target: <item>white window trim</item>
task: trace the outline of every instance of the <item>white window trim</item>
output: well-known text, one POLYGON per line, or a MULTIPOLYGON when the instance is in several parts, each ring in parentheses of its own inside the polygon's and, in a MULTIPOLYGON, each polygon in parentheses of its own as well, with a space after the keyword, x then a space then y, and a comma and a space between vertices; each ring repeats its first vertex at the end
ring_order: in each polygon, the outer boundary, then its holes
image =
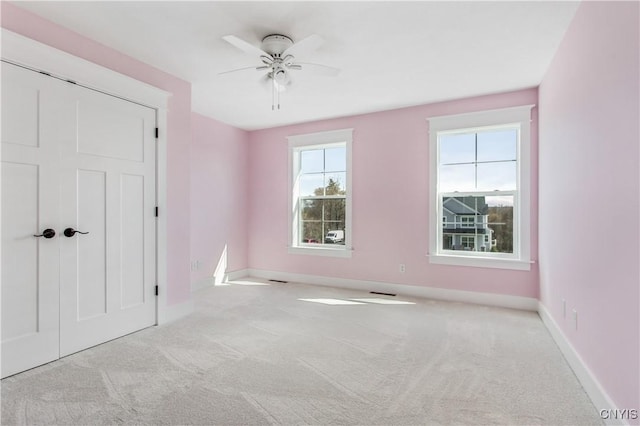
POLYGON ((288 250, 289 254, 301 254, 334 257, 351 257, 353 249, 352 241, 352 151, 353 129, 343 129, 309 134, 288 136, 289 154, 288 180, 289 184, 288 199, 288 216, 289 221, 288 250), (294 208, 294 192, 297 179, 293 170, 299 170, 299 151, 309 147, 325 148, 340 143, 346 144, 346 185, 347 189, 345 219, 345 245, 320 245, 322 246, 300 244, 298 236, 299 228, 298 209, 294 208))
POLYGON ((522 270, 530 270, 531 264, 531 170, 531 110, 536 105, 525 105, 516 107, 453 115, 432 117, 427 119, 429 126, 429 152, 430 158, 429 177, 430 187, 429 192, 431 207, 429 213, 429 263, 439 264, 491 268, 522 270), (514 227, 518 227, 519 232, 514 232, 514 247, 515 257, 503 258, 494 254, 489 257, 484 252, 471 252, 456 254, 438 252, 438 238, 441 233, 437 226, 439 215, 437 198, 438 180, 438 132, 471 129, 495 126, 503 126, 510 124, 520 124, 520 139, 518 149, 518 197, 516 201, 519 210, 514 213, 514 227))

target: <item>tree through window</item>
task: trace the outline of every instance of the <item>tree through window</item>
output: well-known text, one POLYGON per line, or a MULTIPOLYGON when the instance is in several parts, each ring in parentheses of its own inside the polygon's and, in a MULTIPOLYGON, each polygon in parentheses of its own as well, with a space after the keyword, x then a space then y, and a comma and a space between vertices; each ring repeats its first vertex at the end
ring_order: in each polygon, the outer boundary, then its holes
POLYGON ((289 137, 291 152, 292 192, 292 249, 320 248, 344 250, 349 241, 350 203, 349 170, 351 130, 309 135, 289 137))

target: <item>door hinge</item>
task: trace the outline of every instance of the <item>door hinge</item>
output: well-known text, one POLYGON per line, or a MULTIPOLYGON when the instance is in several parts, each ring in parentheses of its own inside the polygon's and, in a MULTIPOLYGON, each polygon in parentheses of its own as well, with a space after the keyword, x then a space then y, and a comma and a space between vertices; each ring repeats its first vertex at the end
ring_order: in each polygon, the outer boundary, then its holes
POLYGON ((159 135, 159 130, 157 126, 155 129, 155 138, 158 139, 159 135))
POLYGON ((159 209, 157 205, 155 208, 155 217, 158 217, 159 215, 159 209))
POLYGON ((155 287, 155 295, 158 296, 159 292, 159 288, 157 284, 155 287))

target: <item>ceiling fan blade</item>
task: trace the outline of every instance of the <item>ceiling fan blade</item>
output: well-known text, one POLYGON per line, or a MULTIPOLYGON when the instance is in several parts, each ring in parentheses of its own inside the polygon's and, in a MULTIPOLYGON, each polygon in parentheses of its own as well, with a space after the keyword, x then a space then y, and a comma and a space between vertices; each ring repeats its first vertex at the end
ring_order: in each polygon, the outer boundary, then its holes
POLYGON ((254 70, 260 71, 269 69, 271 67, 263 66, 251 66, 249 67, 245 67, 231 70, 225 71, 218 73, 218 75, 222 75, 251 69, 254 70))
POLYGON ((265 52, 261 49, 251 44, 240 38, 233 35, 228 35, 221 37, 226 41, 244 52, 248 54, 253 55, 260 57, 261 56, 265 56, 269 57, 272 56, 265 52))
POLYGON ((287 49, 281 54, 282 58, 288 55, 298 56, 315 50, 323 44, 324 42, 323 38, 318 35, 313 34, 295 43, 287 49))
POLYGON ((337 76, 341 71, 340 69, 333 67, 320 64, 311 63, 303 62, 298 62, 293 65, 302 65, 302 69, 309 70, 317 75, 321 75, 333 77, 337 76))

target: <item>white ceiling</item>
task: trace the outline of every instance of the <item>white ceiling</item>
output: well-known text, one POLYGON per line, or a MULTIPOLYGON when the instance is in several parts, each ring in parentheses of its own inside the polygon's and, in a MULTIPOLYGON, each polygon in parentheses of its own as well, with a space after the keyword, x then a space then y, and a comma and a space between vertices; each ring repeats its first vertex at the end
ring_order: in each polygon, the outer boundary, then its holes
POLYGON ((42 2, 18 2, 14 4, 192 83, 192 107, 194 111, 240 128, 249 130, 428 103, 538 86, 580 3, 555 1, 435 2, 274 2, 148 1, 66 2, 46 1, 42 2), (217 73, 237 68, 259 65, 258 61, 222 40, 222 36, 232 34, 258 46, 263 37, 275 33, 285 34, 297 41, 312 34, 319 34, 326 42, 310 55, 295 59, 338 67, 343 70, 337 78, 295 71, 293 84, 281 97, 282 110, 272 112, 270 87, 260 82, 260 73, 250 70, 224 75, 217 73))

